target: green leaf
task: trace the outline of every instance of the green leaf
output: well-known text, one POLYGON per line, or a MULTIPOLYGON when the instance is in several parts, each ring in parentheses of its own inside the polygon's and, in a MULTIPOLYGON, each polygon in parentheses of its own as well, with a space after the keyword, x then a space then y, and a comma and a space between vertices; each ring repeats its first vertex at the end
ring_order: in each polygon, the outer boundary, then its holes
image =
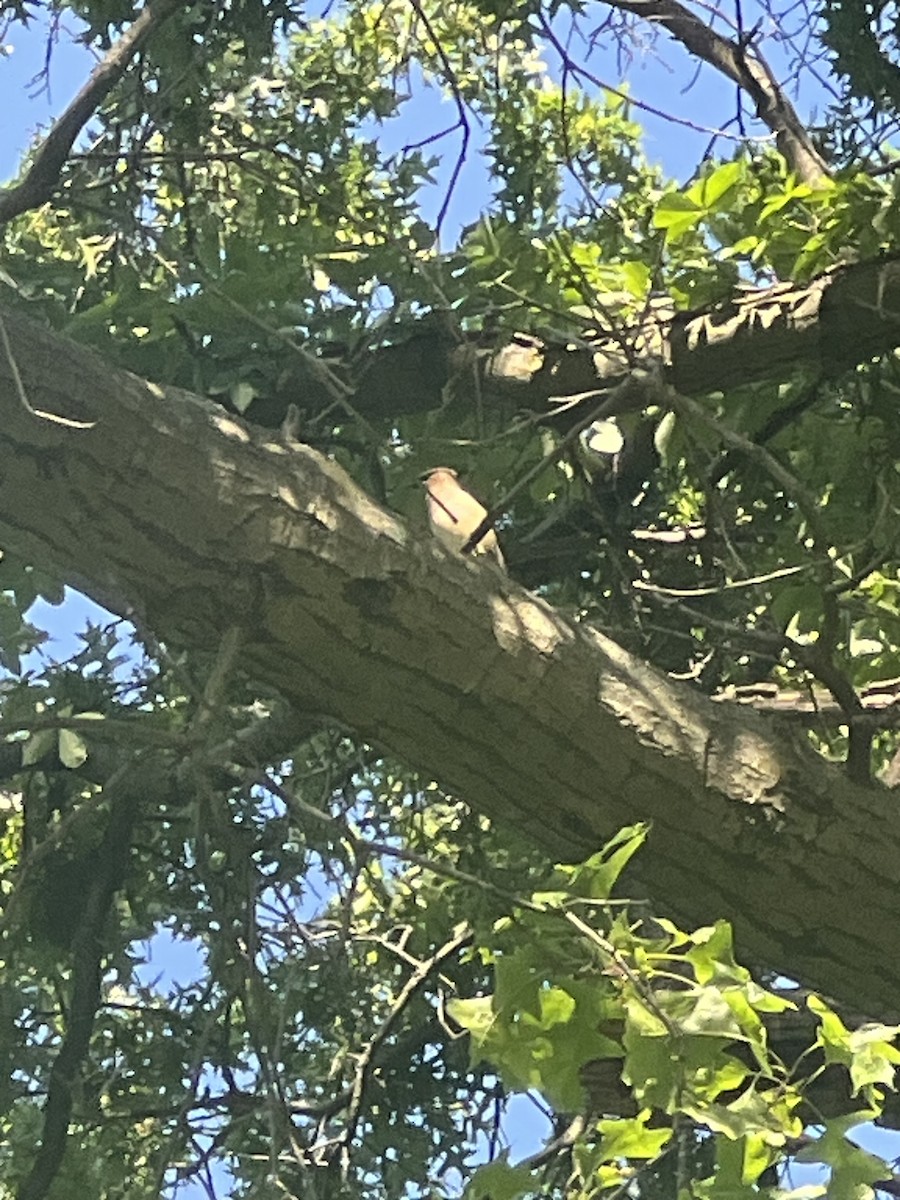
POLYGON ((795 1157, 800 1163, 823 1163, 831 1168, 832 1174, 828 1189, 829 1200, 858 1200, 862 1195, 871 1194, 871 1186, 891 1178, 892 1174, 889 1164, 877 1156, 869 1153, 853 1143, 846 1136, 847 1131, 873 1116, 872 1112, 861 1112, 825 1121, 822 1133, 816 1140, 800 1149, 795 1157))
POLYGON ((666 231, 667 241, 676 240, 699 224, 704 214, 704 209, 685 195, 676 191, 667 194, 660 200, 653 213, 653 226, 666 231))
POLYGON ((647 296, 650 289, 652 274, 648 264, 637 259, 620 264, 622 284, 636 299, 642 299, 647 296))
POLYGON ((895 1088, 895 1069, 900 1060, 900 1052, 893 1043, 900 1032, 900 1027, 877 1024, 867 1024, 851 1032, 849 1040, 851 1055, 850 1072, 854 1097, 863 1090, 879 1083, 890 1088, 895 1088))
POLYGON ((596 1126, 602 1137, 602 1158, 607 1161, 619 1158, 638 1159, 651 1159, 656 1157, 662 1149, 671 1139, 673 1132, 672 1127, 649 1128, 647 1124, 653 1114, 647 1108, 633 1118, 601 1119, 596 1126))
POLYGON ((690 935, 692 946, 685 956, 694 966, 698 983, 705 984, 714 980, 720 984, 728 983, 747 984, 750 978, 748 971, 736 963, 733 952, 733 934, 730 922, 718 921, 714 925, 701 928, 690 935))
POLYGON ((754 1184, 762 1174, 776 1159, 771 1139, 762 1133, 747 1133, 742 1140, 743 1157, 741 1178, 744 1184, 754 1184))
POLYGON ((685 194, 691 201, 706 210, 714 210, 720 201, 741 179, 745 173, 745 163, 740 159, 717 166, 711 173, 690 187, 685 194))
POLYGON ((735 1139, 750 1136, 761 1137, 768 1146, 782 1148, 788 1137, 798 1136, 802 1129, 802 1124, 793 1111, 800 1099, 796 1095, 773 1089, 758 1090, 751 1085, 729 1104, 694 1105, 686 1103, 685 1110, 697 1120, 715 1131, 735 1139))
POLYGON ((728 1038, 739 1035, 740 1029, 732 1010, 720 989, 713 987, 703 987, 689 994, 692 1002, 689 1012, 678 1021, 681 1032, 728 1038))
POLYGON ((534 1180, 532 1173, 526 1166, 510 1166, 505 1153, 493 1161, 477 1168, 463 1194, 466 1200, 515 1200, 519 1197, 531 1192, 534 1180))
POLYGON ((540 994, 540 1015, 538 1019, 532 1018, 540 1029, 548 1030, 556 1025, 567 1023, 571 1018, 575 1008, 575 999, 563 988, 551 986, 542 990, 540 994))
POLYGON ((498 1015, 508 1019, 519 1013, 529 1013, 538 1019, 542 1009, 541 986, 546 975, 546 958, 541 955, 537 946, 522 946, 510 953, 501 955, 495 963, 493 1009, 498 1015))
POLYGON ((29 734, 24 745, 21 759, 23 767, 33 766, 37 764, 48 755, 56 751, 58 742, 56 729, 42 729, 29 734))
POLYGON ((460 1026, 468 1031, 472 1039, 472 1047, 473 1061, 478 1062, 481 1057, 477 1052, 484 1042, 495 1021, 495 1017, 490 997, 477 997, 472 999, 452 998, 448 1001, 447 1008, 448 1013, 460 1026))
POLYGON ((83 765, 88 756, 87 746, 81 735, 73 729, 59 729, 58 753, 62 765, 70 769, 76 769, 83 765))
POLYGON ((243 415, 249 408, 258 395, 257 389, 247 381, 240 380, 231 385, 228 389, 229 400, 236 411, 243 415))
POLYGON ((717 1169, 714 1188, 709 1193, 711 1197, 733 1200, 737 1197, 759 1197, 760 1193, 754 1186, 762 1173, 776 1158, 772 1148, 761 1135, 749 1134, 738 1138, 717 1137, 715 1141, 717 1169))
POLYGON ((650 826, 644 822, 623 828, 600 850, 574 868, 562 867, 558 869, 568 877, 571 890, 575 895, 597 900, 608 899, 620 875, 630 860, 645 842, 650 826))

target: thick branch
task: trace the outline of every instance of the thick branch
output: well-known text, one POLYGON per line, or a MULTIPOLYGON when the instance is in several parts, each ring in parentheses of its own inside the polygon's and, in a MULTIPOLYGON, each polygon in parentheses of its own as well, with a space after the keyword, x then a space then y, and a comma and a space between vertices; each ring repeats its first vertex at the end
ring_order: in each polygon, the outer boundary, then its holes
POLYGON ((6 314, 7 331, 33 408, 90 421, 91 429, 73 429, 33 415, 21 405, 8 363, 0 359, 0 543, 60 573, 116 612, 146 620, 163 639, 215 647, 229 626, 244 627, 244 665, 256 678, 275 685, 302 711, 331 714, 377 745, 438 778, 476 807, 530 834, 553 854, 582 855, 627 822, 652 819, 655 829, 632 882, 684 923, 695 926, 724 915, 735 923, 740 951, 750 961, 778 968, 873 1015, 897 1016, 900 965, 885 953, 900 920, 900 811, 884 788, 858 786, 779 729, 776 720, 707 699, 673 683, 592 630, 571 626, 541 602, 487 567, 452 559, 364 496, 341 469, 305 446, 285 447, 198 398, 146 384, 17 315, 6 314))
MULTIPOLYGON (((612 387, 629 373, 632 364, 622 347, 631 344, 640 355, 651 356, 665 365, 669 380, 682 395, 698 395, 757 382, 788 380, 802 373, 811 378, 831 379, 900 345, 900 259, 882 259, 835 268, 804 286, 780 284, 702 311, 673 314, 669 306, 655 304, 647 322, 607 342, 577 344, 562 335, 559 342, 521 335, 487 351, 452 342, 437 330, 373 352, 361 375, 356 403, 369 417, 396 416, 408 396, 408 409, 418 411, 441 407, 448 378, 471 371, 473 356, 479 361, 484 399, 553 414, 554 402, 584 395, 582 402, 563 405, 566 428, 598 404, 598 390, 612 387)), ((312 396, 311 407, 321 398, 312 396)))
POLYGON ((827 165, 817 150, 799 117, 763 59, 745 45, 725 38, 676 0, 607 0, 612 7, 631 12, 648 21, 662 26, 693 55, 709 63, 749 95, 756 107, 758 118, 775 134, 778 148, 800 180, 810 184, 821 182, 829 173, 827 165))
POLYGON ((128 30, 110 49, 102 61, 96 66, 87 82, 49 131, 21 182, 12 187, 0 190, 0 226, 24 212, 37 207, 49 200, 55 192, 61 172, 77 136, 125 72, 135 55, 151 34, 180 7, 178 0, 148 0, 147 5, 128 30))

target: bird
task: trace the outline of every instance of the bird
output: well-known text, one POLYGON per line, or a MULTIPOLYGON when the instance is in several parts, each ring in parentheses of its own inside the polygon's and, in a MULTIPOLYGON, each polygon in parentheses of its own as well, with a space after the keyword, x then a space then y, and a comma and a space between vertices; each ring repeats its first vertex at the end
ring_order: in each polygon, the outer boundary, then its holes
MULTIPOLYGON (((454 554, 461 555, 468 540, 488 514, 484 506, 459 482, 457 471, 447 467, 434 467, 421 476, 426 492, 429 524, 433 535, 454 554)), ((489 557, 505 571, 505 563, 494 529, 489 527, 470 553, 489 557)))

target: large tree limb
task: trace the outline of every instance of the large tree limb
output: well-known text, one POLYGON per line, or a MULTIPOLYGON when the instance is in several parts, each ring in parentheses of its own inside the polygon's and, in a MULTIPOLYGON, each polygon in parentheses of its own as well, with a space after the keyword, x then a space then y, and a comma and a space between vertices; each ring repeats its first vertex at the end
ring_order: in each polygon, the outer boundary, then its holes
POLYGON ((735 923, 740 951, 749 961, 778 968, 873 1015, 897 1016, 900 966, 890 952, 900 917, 900 810, 884 788, 857 786, 768 718, 704 698, 672 682, 592 630, 571 626, 544 604, 489 568, 456 561, 367 498, 338 467, 303 445, 286 448, 196 397, 146 384, 17 315, 6 314, 7 333, 33 409, 91 422, 91 429, 74 429, 34 415, 21 404, 9 362, 0 358, 0 544, 57 571, 114 611, 145 621, 165 640, 214 646, 232 624, 244 628, 245 669, 280 689, 300 710, 326 713, 452 788, 471 804, 528 832, 553 855, 588 853, 624 823, 652 819, 655 828, 632 883, 689 926, 725 915, 735 923))

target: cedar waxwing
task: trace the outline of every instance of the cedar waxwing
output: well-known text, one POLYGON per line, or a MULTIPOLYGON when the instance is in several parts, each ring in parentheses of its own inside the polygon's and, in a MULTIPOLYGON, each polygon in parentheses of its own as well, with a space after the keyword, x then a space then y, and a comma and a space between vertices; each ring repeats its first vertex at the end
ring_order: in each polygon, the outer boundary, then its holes
MULTIPOLYGON (((461 554, 463 547, 487 514, 484 506, 460 484, 455 470, 445 467, 438 467, 430 470, 421 477, 426 490, 429 522, 432 532, 442 544, 456 554, 461 554)), ((491 527, 482 537, 471 553, 491 556, 500 567, 505 569, 505 563, 494 531, 491 527)))

